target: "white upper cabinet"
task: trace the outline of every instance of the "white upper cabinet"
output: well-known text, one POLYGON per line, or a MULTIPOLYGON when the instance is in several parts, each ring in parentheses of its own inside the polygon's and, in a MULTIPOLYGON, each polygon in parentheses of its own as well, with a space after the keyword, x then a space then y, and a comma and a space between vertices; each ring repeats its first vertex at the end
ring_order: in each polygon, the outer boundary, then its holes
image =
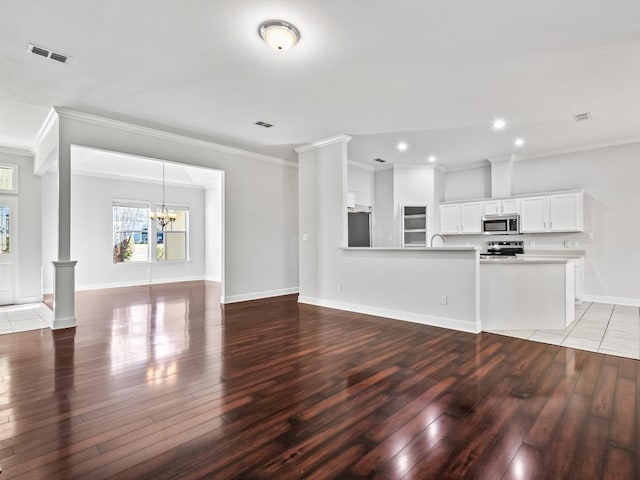
POLYGON ((483 204, 483 209, 484 215, 495 215, 500 214, 501 206, 501 201, 499 200, 492 200, 488 201, 484 201, 483 204))
POLYGON ((583 196, 581 192, 576 193, 554 194, 549 196, 549 230, 553 232, 583 231, 583 196))
POLYGON ((522 205, 521 224, 520 229, 522 233, 536 233, 548 231, 548 196, 541 196, 539 197, 530 197, 522 199, 522 205))
POLYGON ((505 199, 501 201, 501 214, 521 214, 521 198, 513 198, 511 199, 505 199))
POLYGON ((455 204, 450 204, 446 205, 440 205, 441 231, 442 234, 455 234, 460 232, 459 205, 455 204))
POLYGON ((483 214, 486 215, 509 214, 519 214, 521 209, 520 208, 520 198, 509 198, 511 199, 493 200, 483 201, 483 214))
POLYGON ((546 196, 522 198, 521 233, 557 232, 572 232, 583 231, 583 192, 571 192, 567 193, 550 194, 546 196))
POLYGON ((500 215, 520 214, 520 233, 575 232, 584 230, 583 219, 583 191, 572 191, 530 196, 516 197, 473 202, 448 203, 440 206, 441 224, 441 233, 446 234, 473 234, 482 233, 482 216, 487 215, 500 215))
POLYGON ((465 203, 460 205, 460 220, 461 225, 460 230, 461 233, 482 233, 482 226, 483 204, 482 202, 475 202, 473 203, 465 203))

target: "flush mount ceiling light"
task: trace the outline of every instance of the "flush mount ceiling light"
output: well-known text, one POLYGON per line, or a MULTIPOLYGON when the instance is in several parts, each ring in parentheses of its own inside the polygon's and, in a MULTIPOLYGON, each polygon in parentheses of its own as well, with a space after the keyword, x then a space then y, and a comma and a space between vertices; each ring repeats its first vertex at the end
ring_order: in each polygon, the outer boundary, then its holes
POLYGON ((300 34, 297 28, 291 24, 287 22, 279 20, 268 20, 261 24, 258 31, 262 39, 270 46, 276 50, 281 51, 286 50, 296 44, 299 40, 300 34))
POLYGON ((428 162, 431 163, 435 163, 437 159, 436 158, 434 155, 432 155, 428 157, 428 162))
POLYGON ((400 151, 406 151, 408 148, 408 144, 405 142, 399 142, 397 146, 397 149, 400 151))
POLYGON ((506 127, 506 123, 505 120, 501 119, 495 119, 492 125, 492 128, 495 130, 502 130, 506 127))
POLYGON ((525 142, 523 138, 516 138, 514 142, 514 145, 518 147, 522 147, 523 146, 525 142))

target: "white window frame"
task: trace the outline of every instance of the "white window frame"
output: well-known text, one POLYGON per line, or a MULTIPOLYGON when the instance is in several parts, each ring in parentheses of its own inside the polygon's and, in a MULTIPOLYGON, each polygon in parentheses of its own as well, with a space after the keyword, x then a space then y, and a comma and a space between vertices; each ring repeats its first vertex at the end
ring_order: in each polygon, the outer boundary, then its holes
MULTIPOLYGON (((147 215, 147 223, 148 227, 147 232, 147 261, 123 262, 113 262, 113 249, 112 252, 112 265, 146 265, 151 263, 151 259, 155 257, 155 255, 151 256, 153 251, 155 254, 155 230, 153 230, 153 238, 149 239, 152 234, 151 220, 147 215)), ((113 221, 113 207, 138 208, 147 208, 151 213, 151 202, 139 200, 119 199, 114 198, 112 201, 111 211, 112 223, 113 221)), ((112 227, 112 244, 113 242, 113 236, 115 232, 112 227)))
MULTIPOLYGON (((167 210, 181 210, 186 212, 185 249, 185 259, 179 260, 162 260, 158 261, 156 256, 157 246, 157 233, 159 230, 157 221, 153 220, 153 248, 153 255, 151 255, 151 261, 160 264, 166 264, 184 262, 190 262, 190 209, 188 205, 182 204, 166 204, 167 210)), ((162 202, 156 202, 154 211, 162 207, 162 202)))
POLYGON ((0 163, 0 167, 12 170, 12 175, 13 189, 4 189, 0 188, 0 194, 12 194, 17 195, 19 192, 19 166, 16 164, 0 163))

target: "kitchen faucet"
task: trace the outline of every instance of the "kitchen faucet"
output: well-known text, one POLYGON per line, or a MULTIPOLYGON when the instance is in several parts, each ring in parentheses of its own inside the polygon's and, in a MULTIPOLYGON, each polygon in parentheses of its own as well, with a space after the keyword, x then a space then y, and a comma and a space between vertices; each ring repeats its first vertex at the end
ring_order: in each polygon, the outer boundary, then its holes
POLYGON ((433 235, 432 236, 430 240, 430 247, 433 247, 434 238, 439 237, 442 239, 443 243, 446 243, 446 239, 443 235, 438 233, 433 235))

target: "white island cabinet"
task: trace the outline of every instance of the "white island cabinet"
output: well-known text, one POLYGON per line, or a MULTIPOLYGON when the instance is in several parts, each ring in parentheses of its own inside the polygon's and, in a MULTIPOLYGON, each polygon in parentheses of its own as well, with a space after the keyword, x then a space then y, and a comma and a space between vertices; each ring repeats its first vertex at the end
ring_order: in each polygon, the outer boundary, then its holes
POLYGON ((575 318, 575 294, 574 263, 564 259, 517 259, 515 260, 486 260, 480 262, 480 317, 483 331, 514 330, 565 329, 575 318))

